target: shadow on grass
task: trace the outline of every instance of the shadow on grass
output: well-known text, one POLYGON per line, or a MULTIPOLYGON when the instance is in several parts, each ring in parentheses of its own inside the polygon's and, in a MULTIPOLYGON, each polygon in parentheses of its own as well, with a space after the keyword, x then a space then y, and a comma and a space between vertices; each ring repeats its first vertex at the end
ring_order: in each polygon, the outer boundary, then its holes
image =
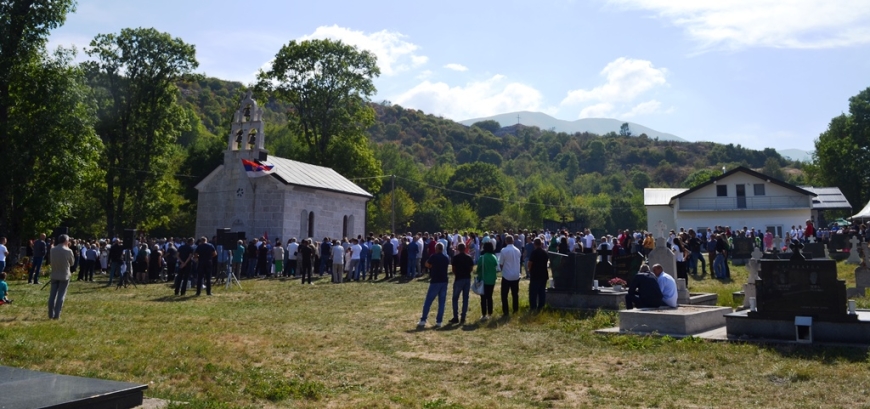
POLYGON ((183 296, 169 295, 152 299, 151 302, 183 302, 192 300, 197 297, 191 295, 184 294, 183 296))

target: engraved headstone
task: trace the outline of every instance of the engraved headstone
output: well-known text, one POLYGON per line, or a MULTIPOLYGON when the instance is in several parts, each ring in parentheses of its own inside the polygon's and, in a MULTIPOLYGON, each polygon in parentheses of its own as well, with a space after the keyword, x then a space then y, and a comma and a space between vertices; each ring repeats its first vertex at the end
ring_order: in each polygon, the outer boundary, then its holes
POLYGON ((856 236, 852 236, 852 237, 849 241, 851 244, 850 253, 848 258, 846 261, 847 264, 857 264, 861 263, 861 260, 858 248, 858 244, 862 242, 856 236))
POLYGON ((823 243, 805 243, 802 252, 806 259, 826 259, 826 249, 823 243))
POLYGON ((866 292, 866 288, 870 287, 870 264, 868 254, 870 254, 870 249, 865 242, 862 246, 864 253, 864 260, 854 271, 855 274, 856 288, 849 288, 847 291, 847 297, 864 297, 866 292))
POLYGON ((760 278, 756 281, 757 301, 757 311, 748 313, 750 317, 792 320, 796 316, 813 316, 814 320, 847 322, 857 320, 857 316, 847 314, 846 289, 845 281, 837 279, 837 263, 833 260, 807 260, 803 261, 779 260, 761 260, 760 265, 760 278))
MULTIPOLYGON (((629 255, 621 256, 612 256, 613 273, 613 277, 618 277, 630 283, 638 271, 640 267, 644 262, 644 257, 637 253, 629 255)), ((601 282, 601 278, 597 278, 601 282)))
POLYGON ((600 286, 610 286, 609 280, 613 278, 613 267, 608 258, 611 252, 603 243, 598 250, 599 261, 595 266, 595 271, 594 275, 596 280, 598 280, 600 286))

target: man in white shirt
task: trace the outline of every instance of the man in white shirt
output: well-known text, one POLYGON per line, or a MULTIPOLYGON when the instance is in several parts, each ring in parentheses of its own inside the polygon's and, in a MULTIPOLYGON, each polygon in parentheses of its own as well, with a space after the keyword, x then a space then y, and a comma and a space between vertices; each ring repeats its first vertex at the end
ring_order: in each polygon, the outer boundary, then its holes
POLYGON ((286 274, 292 277, 296 277, 297 267, 297 254, 299 245, 296 241, 296 237, 290 239, 290 242, 287 244, 286 249, 285 257, 288 261, 285 274, 286 274))
POLYGON ((498 262, 502 272, 501 291, 501 297, 503 313, 504 316, 509 316, 508 303, 508 292, 512 292, 512 299, 513 313, 517 314, 519 306, 519 283, 521 276, 521 251, 513 245, 513 237, 510 235, 505 235, 505 246, 498 255, 498 262))
POLYGON ((596 249, 595 242, 596 239, 589 229, 585 229, 585 235, 583 238, 584 253, 592 253, 596 249))
POLYGON ((677 308, 677 302, 678 298, 676 284, 672 276, 664 272, 662 266, 659 264, 654 264, 652 268, 653 272, 657 279, 663 297, 662 302, 663 304, 673 308, 677 308))

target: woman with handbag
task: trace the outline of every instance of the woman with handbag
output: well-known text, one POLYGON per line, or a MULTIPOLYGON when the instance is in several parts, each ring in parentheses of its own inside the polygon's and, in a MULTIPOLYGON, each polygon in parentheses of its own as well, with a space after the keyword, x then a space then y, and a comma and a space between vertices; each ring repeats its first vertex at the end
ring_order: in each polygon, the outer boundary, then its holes
POLYGON ((497 271, 498 261, 494 253, 494 246, 492 241, 487 241, 483 246, 482 254, 477 262, 476 279, 476 283, 483 282, 483 294, 480 294, 481 298, 481 307, 482 315, 481 320, 488 320, 491 316, 493 312, 493 293, 494 287, 497 277, 497 271))

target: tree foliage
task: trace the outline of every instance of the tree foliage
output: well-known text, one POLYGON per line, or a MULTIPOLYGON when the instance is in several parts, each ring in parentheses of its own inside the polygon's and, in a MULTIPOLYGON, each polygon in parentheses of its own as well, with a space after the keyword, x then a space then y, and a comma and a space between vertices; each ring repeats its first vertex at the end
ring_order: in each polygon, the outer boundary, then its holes
POLYGON ((814 164, 817 168, 816 177, 823 183, 839 187, 848 200, 854 206, 861 206, 870 200, 870 169, 866 166, 870 161, 870 87, 849 99, 849 114, 842 114, 832 119, 826 131, 821 134, 815 144, 814 159, 814 164))
POLYGON ((105 146, 103 167, 106 171, 106 190, 104 199, 108 235, 118 234, 122 228, 136 227, 141 228, 154 227, 153 220, 159 220, 176 211, 180 202, 170 194, 177 184, 171 173, 178 169, 176 139, 190 126, 185 110, 178 103, 175 83, 198 67, 194 47, 153 28, 122 29, 119 34, 99 34, 91 42, 86 53, 97 60, 86 64, 92 83, 98 93, 99 103, 97 130, 105 146))
POLYGON ((325 39, 319 40, 291 41, 277 53, 270 69, 258 73, 260 87, 269 91, 277 98, 290 104, 291 108, 288 114, 289 124, 309 148, 312 163, 324 164, 331 138, 358 135, 374 122, 369 113, 371 109, 366 103, 376 91, 372 80, 380 74, 375 55, 368 51, 361 51, 340 41, 325 39))
MULTIPOLYGON (((0 161, 9 172, 4 172, 4 177, 0 184, 0 233, 9 236, 11 246, 17 247, 22 234, 33 234, 22 225, 20 217, 25 210, 20 205, 21 201, 16 199, 16 191, 25 187, 30 181, 20 179, 22 170, 25 174, 33 163, 23 162, 20 147, 32 148, 28 141, 32 142, 34 137, 32 133, 16 131, 12 128, 13 122, 23 123, 25 118, 15 116, 30 114, 23 110, 14 111, 15 106, 23 102, 31 107, 42 102, 48 105, 59 101, 42 101, 26 100, 28 94, 16 93, 16 89, 23 90, 35 77, 30 76, 35 68, 46 75, 53 65, 46 56, 45 44, 50 31, 62 25, 68 13, 74 10, 75 4, 74 0, 0 0, 0 75, 0 157, 0 161)), ((53 95, 57 95, 51 90, 46 90, 53 95)), ((73 74, 73 82, 78 81, 73 74)), ((42 93, 41 97, 49 96, 42 93)))

